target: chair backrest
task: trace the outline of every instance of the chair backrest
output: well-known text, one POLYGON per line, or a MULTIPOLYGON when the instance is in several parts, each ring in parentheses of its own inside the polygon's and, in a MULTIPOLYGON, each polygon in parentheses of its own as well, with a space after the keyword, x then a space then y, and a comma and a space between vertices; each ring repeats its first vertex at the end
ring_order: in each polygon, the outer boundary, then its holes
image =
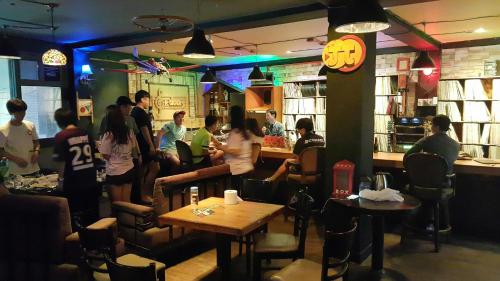
POLYGON ((314 202, 313 198, 309 195, 305 193, 306 192, 302 190, 297 193, 296 211, 294 225, 294 235, 299 237, 299 243, 298 247, 299 251, 299 258, 303 258, 304 256, 305 243, 306 239, 308 226, 309 224, 309 220, 311 213, 312 206, 314 202))
POLYGON ((442 188, 447 181, 446 177, 448 172, 448 165, 446 161, 442 156, 435 154, 421 152, 408 155, 404 160, 404 167, 408 174, 411 186, 416 186, 430 188, 442 188))
POLYGON ((330 230, 325 230, 325 240, 323 248, 322 271, 322 281, 335 280, 346 273, 348 269, 348 264, 350 256, 350 252, 355 232, 357 228, 357 222, 353 221, 349 230, 342 232, 337 232, 330 230), (327 275, 330 268, 337 268, 341 269, 336 270, 336 274, 332 276, 327 275))
POLYGON ((156 276, 155 263, 151 263, 145 267, 132 266, 122 265, 115 262, 111 259, 107 257, 106 263, 111 281, 135 281, 139 280, 144 281, 155 281, 157 280, 156 276))
POLYGON ((183 141, 179 140, 176 140, 175 143, 176 143, 176 147, 180 162, 181 162, 181 166, 187 168, 191 168, 193 165, 193 157, 191 149, 189 145, 183 141))
POLYGON ((314 175, 323 173, 324 169, 325 151, 325 147, 315 146, 305 148, 300 154, 299 157, 299 161, 301 168, 301 173, 304 175, 314 175))
POLYGON ((95 229, 83 228, 78 231, 82 252, 82 256, 86 265, 93 271, 105 273, 109 271, 98 268, 106 262, 106 257, 110 257, 112 260, 116 259, 115 246, 116 242, 116 238, 111 228, 101 229, 95 229))
POLYGON ((261 144, 257 143, 252 143, 252 154, 251 156, 252 160, 252 164, 255 166, 260 157, 261 153, 261 148, 262 148, 261 144))
POLYGON ((242 185, 241 190, 241 194, 242 198, 246 201, 263 202, 270 202, 272 194, 272 182, 263 180, 245 178, 242 185))
POLYGON ((72 233, 69 206, 66 198, 52 196, 22 195, 7 194, 0 196, 0 280, 17 280, 21 281, 34 280, 49 280, 51 270, 56 270, 54 265, 65 263, 65 238, 72 233))

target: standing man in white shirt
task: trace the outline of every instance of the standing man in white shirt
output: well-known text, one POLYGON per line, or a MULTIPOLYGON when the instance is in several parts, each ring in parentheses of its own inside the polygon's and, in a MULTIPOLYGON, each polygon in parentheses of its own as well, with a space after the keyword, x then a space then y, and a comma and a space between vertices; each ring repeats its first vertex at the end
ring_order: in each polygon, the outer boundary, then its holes
POLYGON ((28 105, 23 101, 19 99, 11 99, 6 104, 7 109, 11 117, 10 121, 0 126, 0 157, 6 157, 9 161, 9 173, 16 175, 29 175, 39 172, 38 161, 40 150, 39 138, 35 127, 33 123, 24 119, 28 105))

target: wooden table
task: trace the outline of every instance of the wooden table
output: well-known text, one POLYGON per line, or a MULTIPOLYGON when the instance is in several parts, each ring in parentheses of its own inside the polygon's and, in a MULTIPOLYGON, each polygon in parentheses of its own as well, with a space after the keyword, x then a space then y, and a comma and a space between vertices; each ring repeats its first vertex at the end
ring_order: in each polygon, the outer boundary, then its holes
POLYGON ((261 151, 262 155, 263 158, 267 158, 284 159, 294 158, 294 155, 291 149, 287 148, 278 148, 266 147, 262 147, 261 151))
MULTIPOLYGON (((473 174, 493 176, 500 176, 500 165, 498 164, 494 165, 490 164, 482 164, 472 160, 457 160, 454 165, 454 172, 458 174, 473 174)), ((403 169, 403 159, 404 153, 399 153, 379 152, 377 153, 373 153, 373 163, 374 167, 393 168, 403 169)))
POLYGON ((231 280, 231 240, 233 236, 243 236, 264 225, 283 211, 284 206, 271 204, 253 202, 245 201, 235 205, 224 205, 224 198, 211 197, 199 202, 198 208, 203 208, 210 207, 215 212, 208 216, 200 217, 193 214, 191 205, 167 213, 159 216, 159 222, 167 224, 176 225, 188 228, 216 233, 217 260, 217 264, 222 273, 221 276, 222 280, 231 280))
POLYGON ((393 270, 384 270, 383 266, 384 254, 384 216, 387 215, 407 212, 417 208, 422 204, 419 200, 409 195, 402 194, 404 202, 379 201, 375 201, 359 198, 351 200, 345 199, 333 199, 334 201, 347 207, 354 213, 358 215, 363 214, 372 216, 372 260, 371 269, 365 269, 362 267, 355 271, 350 271, 350 280, 370 281, 381 280, 406 280, 402 274, 393 270))

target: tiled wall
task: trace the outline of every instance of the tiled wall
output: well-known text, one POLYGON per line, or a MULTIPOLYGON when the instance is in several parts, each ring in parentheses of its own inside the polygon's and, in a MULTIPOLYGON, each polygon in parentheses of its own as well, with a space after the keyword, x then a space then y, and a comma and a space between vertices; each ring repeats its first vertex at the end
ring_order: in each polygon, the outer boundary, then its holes
POLYGON ((484 46, 450 49, 443 49, 442 52, 441 79, 457 78, 489 77, 500 75, 497 71, 497 63, 500 59, 500 45, 493 45, 489 46, 484 46))
MULTIPOLYGON (((317 75, 322 64, 319 60, 315 62, 300 63, 294 64, 270 66, 268 71, 273 72, 274 78, 274 85, 279 86, 288 81, 311 80, 317 79, 317 75)), ((216 72, 217 77, 229 83, 244 89, 250 85, 250 81, 247 79, 253 68, 244 68, 242 69, 238 69, 219 71, 216 72)), ((267 67, 261 67, 261 71, 265 72, 267 67)))

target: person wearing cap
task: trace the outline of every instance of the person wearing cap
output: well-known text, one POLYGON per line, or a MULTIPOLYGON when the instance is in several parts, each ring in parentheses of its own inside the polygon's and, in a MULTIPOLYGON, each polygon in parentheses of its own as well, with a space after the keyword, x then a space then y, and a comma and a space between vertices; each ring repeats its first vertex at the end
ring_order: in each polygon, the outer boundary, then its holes
POLYGON ((142 175, 141 181, 143 184, 141 190, 141 200, 147 202, 152 202, 152 197, 153 185, 160 168, 158 161, 158 156, 153 141, 154 139, 151 120, 146 110, 149 108, 150 102, 150 96, 148 92, 140 89, 136 94, 135 97, 136 106, 132 109, 131 116, 135 119, 139 132, 136 136, 142 158, 141 176, 142 175))
POLYGON ((186 132, 186 128, 183 124, 184 117, 185 115, 185 111, 176 111, 173 115, 173 121, 166 123, 162 128, 157 134, 157 140, 156 142, 157 146, 157 150, 160 150, 160 143, 163 136, 166 136, 166 141, 164 142, 164 146, 161 150, 166 153, 166 157, 173 165, 178 166, 180 165, 180 161, 177 152, 175 141, 178 140, 184 140, 186 132))
MULTIPOLYGON (((134 118, 130 115, 132 110, 132 106, 135 105, 128 96, 119 96, 116 101, 116 105, 111 105, 106 108, 106 113, 108 113, 117 107, 124 117, 125 123, 129 129, 130 129, 136 134, 140 133, 136 123, 134 118)), ((107 122, 107 118, 108 114, 106 114, 103 118, 100 125, 99 134, 102 137, 106 131, 107 122)))

